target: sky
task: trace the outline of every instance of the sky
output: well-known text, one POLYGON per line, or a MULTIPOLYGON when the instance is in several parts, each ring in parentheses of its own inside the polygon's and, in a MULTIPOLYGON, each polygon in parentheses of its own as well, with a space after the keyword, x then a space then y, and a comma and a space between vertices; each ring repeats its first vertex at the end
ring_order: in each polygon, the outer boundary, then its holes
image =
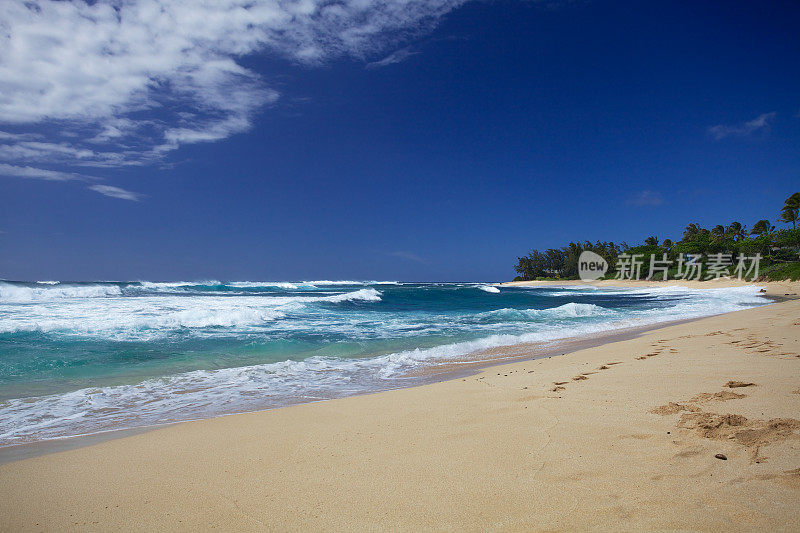
POLYGON ((580 239, 638 243, 650 235, 677 240, 689 221, 709 227, 737 220, 748 226, 764 217, 775 223, 784 199, 800 189, 800 9, 798 2, 732 2, 373 0, 212 0, 23 1, 0 2, 0 278, 26 280, 268 280, 357 279, 416 281, 490 281, 511 279, 517 256, 580 239))

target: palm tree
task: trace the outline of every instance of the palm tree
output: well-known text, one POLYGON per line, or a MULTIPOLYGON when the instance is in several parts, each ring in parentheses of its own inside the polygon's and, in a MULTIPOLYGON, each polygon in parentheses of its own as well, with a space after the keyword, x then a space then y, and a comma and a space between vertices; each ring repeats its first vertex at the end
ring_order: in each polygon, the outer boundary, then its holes
POLYGON ((755 223, 750 232, 751 235, 762 235, 771 233, 775 229, 774 226, 771 226, 769 220, 763 219, 755 223))
POLYGON ((687 241, 691 240, 699 235, 701 231, 701 229, 699 225, 695 223, 690 223, 685 229, 683 235, 683 241, 687 241))
POLYGON ((662 247, 668 251, 672 248, 673 244, 673 242, 669 239, 664 239, 664 241, 662 243, 662 247))
POLYGON ((798 220, 798 215, 800 212, 800 192, 796 192, 786 199, 784 207, 782 208, 779 220, 786 223, 792 223, 794 230, 796 227, 796 223, 798 220))
POLYGON ((733 221, 728 227, 726 231, 727 235, 737 240, 745 239, 746 233, 746 227, 741 224, 741 223, 733 221))
POLYGON ((646 238, 644 242, 646 245, 651 246, 657 246, 659 241, 657 237, 653 236, 649 236, 651 237, 646 238))
POLYGON ((726 234, 726 230, 725 227, 721 225, 718 225, 713 228, 712 227, 711 233, 713 237, 717 240, 720 240, 724 238, 726 234))
POLYGON ((779 220, 785 223, 791 223, 794 229, 796 229, 796 223, 800 218, 800 210, 796 209, 789 208, 786 205, 782 210, 779 220))

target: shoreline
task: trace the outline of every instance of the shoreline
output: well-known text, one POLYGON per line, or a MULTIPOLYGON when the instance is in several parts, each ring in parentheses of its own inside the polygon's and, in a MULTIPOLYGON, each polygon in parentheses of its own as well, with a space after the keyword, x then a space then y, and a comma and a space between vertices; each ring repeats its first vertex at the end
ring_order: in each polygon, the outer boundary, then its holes
POLYGON ((260 413, 302 405, 333 401, 417 387, 474 376, 483 370, 513 363, 568 355, 577 351, 635 338, 647 332, 678 324, 701 320, 706 317, 701 317, 605 331, 590 336, 568 337, 547 342, 528 342, 480 350, 465 354, 462 359, 424 368, 403 378, 423 377, 420 381, 397 387, 354 394, 338 398, 329 398, 295 403, 263 409, 227 413, 205 418, 183 420, 143 426, 116 428, 87 434, 71 435, 18 444, 0 446, 0 465, 7 463, 80 448, 181 424, 254 413, 260 413), (486 359, 472 360, 472 358, 490 357, 486 359))
MULTIPOLYGON (((61 436, 23 443, 0 446, 0 465, 11 462, 74 449, 128 436, 176 425, 252 413, 260 413, 295 406, 369 395, 390 391, 423 386, 434 383, 473 376, 485 369, 512 363, 569 354, 577 351, 637 337, 650 331, 707 318, 705 316, 626 327, 538 342, 527 342, 482 349, 467 353, 454 359, 425 367, 401 377, 419 380, 412 383, 384 389, 362 392, 346 396, 301 401, 247 411, 239 411, 201 418, 195 418, 138 426, 114 428, 82 434, 61 436)), ((720 279, 709 282, 697 282, 693 285, 674 281, 665 283, 658 281, 653 282, 609 280, 593 282, 584 282, 580 280, 504 282, 496 285, 513 287, 566 286, 629 287, 641 288, 648 287, 681 286, 692 288, 727 288, 733 286, 763 285, 735 280, 720 279)), ((788 294, 784 296, 777 294, 785 290, 798 289, 790 282, 769 282, 769 288, 763 296, 774 303, 794 298, 788 294)))
MULTIPOLYGON (((416 381, 387 388, 361 392, 345 396, 292 402, 276 406, 224 413, 208 417, 191 418, 137 426, 111 428, 93 432, 53 437, 27 442, 0 446, 0 464, 77 448, 169 426, 249 413, 256 413, 308 403, 315 403, 414 387, 471 376, 485 368, 521 361, 566 354, 612 342, 633 338, 651 330, 700 319, 705 317, 690 318, 603 330, 598 332, 558 338, 546 341, 523 342, 476 350, 455 358, 430 365, 402 376, 401 380, 407 379, 416 381)), ((508 282, 500 285, 511 286, 531 286, 598 285, 577 280, 565 281, 508 282)), ((601 286, 609 287, 641 286, 654 287, 664 286, 663 282, 649 282, 645 285, 635 282, 613 280, 604 282, 601 286)), ((784 298, 773 294, 764 294, 765 299, 777 302, 784 298)))
POLYGON ((385 392, 172 425, 86 447, 0 464, 0 523, 3 529, 209 529, 339 529, 357 523, 362 529, 438 529, 471 528, 543 530, 586 529, 796 530, 800 525, 800 390, 800 300, 787 301, 654 329, 632 338, 577 350, 564 357, 541 358, 492 366, 470 376, 385 392))
POLYGON ((578 286, 633 288, 674 287, 684 287, 694 289, 712 289, 754 286, 764 288, 767 295, 778 297, 791 296, 797 296, 800 292, 800 281, 746 281, 729 278, 720 278, 703 281, 689 280, 669 280, 665 281, 645 280, 602 280, 588 281, 568 279, 562 280, 535 280, 502 282, 494 284, 501 287, 578 286))

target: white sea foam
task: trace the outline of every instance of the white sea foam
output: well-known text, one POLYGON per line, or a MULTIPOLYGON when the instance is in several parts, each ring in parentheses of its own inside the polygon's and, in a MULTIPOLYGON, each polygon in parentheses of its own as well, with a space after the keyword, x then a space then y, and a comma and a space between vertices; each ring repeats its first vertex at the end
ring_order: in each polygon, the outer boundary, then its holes
POLYGON ((476 317, 481 320, 500 321, 534 321, 546 319, 551 320, 566 318, 574 318, 608 316, 618 314, 614 311, 594 304, 575 303, 571 302, 557 307, 545 309, 522 309, 506 308, 480 313, 476 317))
POLYGON ((116 285, 73 285, 59 284, 40 287, 32 287, 0 282, 0 303, 23 303, 66 298, 95 298, 121 295, 121 288, 116 285))
POLYGON ((353 292, 330 296, 320 297, 320 301, 338 302, 351 301, 358 301, 358 300, 370 302, 374 302, 381 301, 381 293, 375 289, 369 288, 361 289, 353 292))
POLYGON ((313 289, 321 287, 352 286, 387 285, 399 285, 399 282, 389 281, 353 281, 343 280, 337 281, 325 280, 294 282, 282 281, 238 281, 224 282, 216 280, 203 280, 199 281, 155 282, 144 281, 137 282, 137 289, 156 292, 173 290, 192 291, 202 291, 201 287, 212 287, 216 286, 234 288, 254 288, 290 290, 305 289, 313 289))
POLYGON ((341 285, 346 286, 371 285, 400 285, 400 283, 396 281, 364 281, 342 280, 314 280, 312 281, 304 281, 303 283, 316 286, 337 286, 341 285))
MULTIPOLYGON (((309 304, 327 303, 340 304, 347 302, 381 302, 381 293, 371 287, 349 292, 315 296, 294 295, 290 296, 184 296, 178 297, 166 295, 135 297, 97 298, 92 296, 107 295, 102 292, 92 293, 93 286, 81 286, 81 297, 70 300, 60 294, 49 294, 55 289, 41 289, 49 292, 44 296, 29 288, 10 286, 12 299, 0 299, 0 333, 29 332, 53 332, 73 336, 97 336, 113 340, 147 340, 170 335, 177 329, 186 328, 194 329, 214 327, 229 328, 219 334, 228 335, 241 331, 253 331, 268 327, 270 323, 284 318, 288 313, 301 311, 309 304), (3 313, 3 304, 12 304, 27 303, 23 312, 8 306, 8 312, 3 313), (18 288, 22 293, 15 293, 18 288)), ((118 292, 107 296, 119 296, 118 292)), ((205 335, 216 335, 212 332, 205 335)))
MULTIPOLYGON (((275 363, 181 373, 127 385, 88 388, 55 395, 0 401, 0 445, 124 427, 141 426, 279 406, 294 402, 330 398, 395 387, 416 382, 408 374, 415 369, 458 359, 471 352, 528 342, 544 342, 631 327, 734 311, 766 303, 758 294, 758 287, 695 290, 676 287, 631 289, 626 296, 639 295, 659 306, 609 309, 595 304, 572 302, 546 309, 500 309, 477 314, 425 315, 428 322, 404 323, 402 318, 373 319, 359 310, 366 306, 355 306, 346 320, 333 321, 335 305, 352 301, 369 303, 381 301, 381 293, 372 288, 327 295, 258 296, 161 296, 66 299, 53 298, 23 307, 32 327, 47 331, 80 329, 105 335, 156 334, 172 328, 248 328, 271 327, 294 321, 302 331, 349 333, 353 327, 396 338, 406 327, 411 336, 432 327, 434 335, 458 326, 467 331, 488 333, 480 338, 444 344, 430 348, 402 350, 373 357, 312 357, 275 363), (291 318, 295 313, 305 313, 295 320, 291 318)), ((0 308, 0 332, 10 324, 19 328, 24 320, 4 318, 0 308)))
POLYGON ((500 289, 495 286, 489 285, 479 285, 477 288, 483 291, 490 293, 500 293, 500 289))
POLYGON ((231 282, 227 283, 228 286, 238 288, 273 288, 293 290, 298 288, 298 284, 287 282, 269 282, 247 281, 240 282, 231 282))

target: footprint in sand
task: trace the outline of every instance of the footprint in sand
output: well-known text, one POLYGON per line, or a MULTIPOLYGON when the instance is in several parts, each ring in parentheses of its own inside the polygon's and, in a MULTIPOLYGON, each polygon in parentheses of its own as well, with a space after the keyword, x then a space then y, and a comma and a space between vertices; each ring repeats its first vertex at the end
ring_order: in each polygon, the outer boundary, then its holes
MULTIPOLYGON (((694 431, 702 437, 713 440, 730 441, 743 446, 750 452, 751 463, 761 463, 767 459, 759 453, 762 447, 792 438, 797 438, 797 433, 800 428, 800 420, 785 418, 778 418, 767 420, 749 419, 739 414, 720 414, 702 411, 696 404, 713 400, 722 401, 744 398, 744 394, 735 393, 729 390, 725 390, 715 393, 703 393, 696 396, 688 402, 682 403, 671 402, 650 410, 651 413, 664 416, 668 415, 681 414, 676 427, 694 431)), ((757 386, 753 383, 738 381, 728 381, 724 387, 735 388, 757 386)), ((800 393, 800 389, 794 392, 800 393)))
POLYGON ((691 401, 700 403, 713 400, 720 401, 725 401, 735 399, 740 399, 746 397, 746 395, 737 393, 730 391, 723 391, 715 393, 702 393, 694 397, 691 401))
POLYGON ((724 387, 731 388, 739 388, 746 387, 755 386, 755 383, 750 382, 736 381, 732 380, 725 383, 724 387))
POLYGON ((678 427, 695 431, 701 436, 712 440, 731 441, 743 446, 750 452, 751 463, 762 463, 767 459, 759 453, 762 447, 796 437, 796 433, 800 426, 800 420, 784 418, 778 418, 767 420, 749 419, 741 415, 731 414, 722 415, 704 412, 683 413, 678 423, 678 427))

